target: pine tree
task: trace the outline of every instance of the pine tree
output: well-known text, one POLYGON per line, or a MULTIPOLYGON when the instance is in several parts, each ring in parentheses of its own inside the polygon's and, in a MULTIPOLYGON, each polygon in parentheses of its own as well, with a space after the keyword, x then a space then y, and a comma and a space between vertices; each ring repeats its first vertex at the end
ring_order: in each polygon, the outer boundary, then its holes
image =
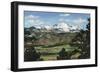
POLYGON ((61 48, 63 49, 58 53, 59 55, 57 58, 58 60, 69 59, 69 55, 68 52, 65 51, 65 48, 61 48))
POLYGON ((36 52, 35 48, 33 47, 29 47, 31 48, 26 49, 24 53, 24 61, 38 61, 40 58, 40 54, 36 52))
MULTIPOLYGON (((81 52, 81 54, 80 58, 84 58, 83 59, 91 57, 90 56, 90 17, 88 20, 88 23, 86 27, 86 30, 81 29, 79 33, 76 35, 74 39, 72 39, 72 41, 70 45, 74 47, 78 47, 76 48, 81 50, 80 54, 81 52)), ((77 52, 76 51, 76 53, 77 53, 77 52)))

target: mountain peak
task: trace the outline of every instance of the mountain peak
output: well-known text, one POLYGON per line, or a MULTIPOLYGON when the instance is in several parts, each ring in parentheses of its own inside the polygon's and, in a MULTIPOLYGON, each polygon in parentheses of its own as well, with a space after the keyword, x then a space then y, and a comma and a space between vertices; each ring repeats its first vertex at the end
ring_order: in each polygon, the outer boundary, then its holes
POLYGON ((69 32, 70 31, 69 28, 68 24, 67 24, 63 22, 56 24, 54 26, 55 29, 59 29, 65 32, 69 32))

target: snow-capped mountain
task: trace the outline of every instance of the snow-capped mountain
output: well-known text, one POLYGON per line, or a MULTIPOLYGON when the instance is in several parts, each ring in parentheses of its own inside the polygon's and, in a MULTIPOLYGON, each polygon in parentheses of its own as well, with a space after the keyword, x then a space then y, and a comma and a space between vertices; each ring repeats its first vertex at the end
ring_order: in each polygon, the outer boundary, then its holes
POLYGON ((58 33, 71 32, 76 32, 77 30, 77 26, 73 25, 74 26, 69 26, 68 24, 64 22, 60 22, 60 23, 55 24, 51 26, 52 25, 41 25, 33 26, 36 28, 32 30, 38 30, 42 32, 48 32, 52 31, 58 33))
POLYGON ((58 30, 62 32, 69 32, 70 31, 70 27, 68 26, 69 25, 63 22, 60 23, 56 24, 53 26, 53 28, 58 30))
POLYGON ((52 29, 52 27, 48 25, 35 25, 37 26, 33 26, 37 29, 47 29, 48 30, 52 29))
POLYGON ((43 27, 47 30, 52 30, 52 27, 48 25, 47 25, 43 27))

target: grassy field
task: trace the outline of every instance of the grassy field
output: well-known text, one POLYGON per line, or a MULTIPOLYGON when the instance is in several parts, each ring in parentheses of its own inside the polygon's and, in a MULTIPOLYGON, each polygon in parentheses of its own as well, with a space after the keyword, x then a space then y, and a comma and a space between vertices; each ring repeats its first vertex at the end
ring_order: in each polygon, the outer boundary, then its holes
POLYGON ((41 46, 35 47, 36 51, 40 53, 41 55, 41 57, 39 57, 46 61, 47 60, 56 60, 59 52, 63 49, 61 48, 65 48, 66 51, 73 51, 74 50, 73 47, 72 47, 69 45, 58 45, 60 46, 47 47, 43 47, 41 46))

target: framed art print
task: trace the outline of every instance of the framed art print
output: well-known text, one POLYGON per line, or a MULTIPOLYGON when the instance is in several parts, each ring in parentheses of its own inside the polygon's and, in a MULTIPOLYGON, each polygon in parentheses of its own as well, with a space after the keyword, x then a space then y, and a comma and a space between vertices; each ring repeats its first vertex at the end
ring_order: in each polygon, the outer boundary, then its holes
POLYGON ((97 7, 95 6, 87 6, 75 5, 55 4, 42 3, 22 2, 12 2, 11 5, 11 70, 14 71, 22 71, 37 70, 54 69, 71 68, 84 67, 88 67, 97 66, 97 7))

